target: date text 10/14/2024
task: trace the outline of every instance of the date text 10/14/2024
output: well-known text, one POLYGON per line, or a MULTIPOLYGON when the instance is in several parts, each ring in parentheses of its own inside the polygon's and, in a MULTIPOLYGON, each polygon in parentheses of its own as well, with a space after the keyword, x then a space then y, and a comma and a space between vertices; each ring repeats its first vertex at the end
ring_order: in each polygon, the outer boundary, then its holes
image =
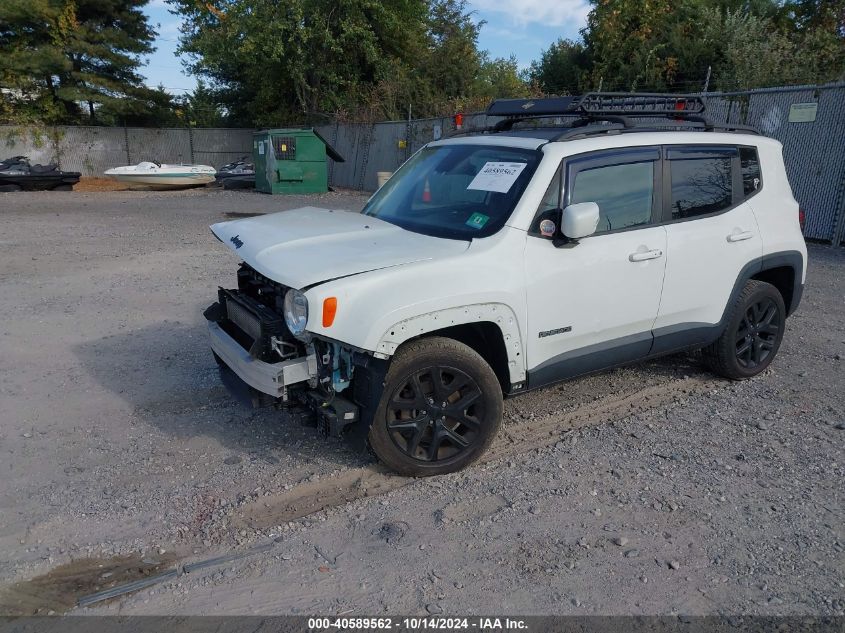
POLYGON ((414 631, 437 630, 465 630, 488 631, 515 630, 528 631, 526 620, 515 618, 481 617, 468 618, 454 617, 403 617, 399 618, 383 617, 328 617, 322 618, 316 617, 308 619, 308 631, 320 631, 343 630, 347 631, 362 630, 391 630, 414 631))

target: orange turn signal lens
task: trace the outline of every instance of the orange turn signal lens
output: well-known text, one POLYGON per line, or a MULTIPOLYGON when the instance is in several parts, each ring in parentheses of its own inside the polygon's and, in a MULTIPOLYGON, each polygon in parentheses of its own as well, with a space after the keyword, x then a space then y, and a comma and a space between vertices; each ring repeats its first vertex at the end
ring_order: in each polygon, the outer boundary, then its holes
POLYGON ((325 328, 331 327, 335 318, 337 310, 337 301, 336 297, 328 297, 323 301, 322 326, 325 328))

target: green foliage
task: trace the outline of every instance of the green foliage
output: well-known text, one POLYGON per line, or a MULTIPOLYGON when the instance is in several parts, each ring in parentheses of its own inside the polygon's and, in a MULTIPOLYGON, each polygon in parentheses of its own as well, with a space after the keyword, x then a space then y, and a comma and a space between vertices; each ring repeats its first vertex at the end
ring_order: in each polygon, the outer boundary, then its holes
POLYGON ((150 95, 137 72, 140 65, 140 56, 151 52, 154 34, 140 8, 149 0, 3 0, 0 4, 0 83, 5 89, 0 100, 0 120, 59 123, 98 122, 100 108, 109 112, 108 116, 134 111, 155 95, 150 95))
POLYGON ((588 69, 590 65, 590 59, 588 51, 583 43, 561 38, 547 49, 542 52, 540 59, 532 62, 527 75, 543 88, 546 92, 556 94, 576 94, 583 90, 589 83, 588 78, 588 69))
POLYGON ((201 79, 193 92, 185 96, 177 102, 177 114, 188 124, 193 127, 225 127, 227 123, 227 118, 224 111, 218 102, 215 94, 201 79))
POLYGON ((487 52, 482 52, 480 64, 473 91, 478 96, 486 99, 503 98, 515 98, 537 96, 537 91, 521 75, 516 57, 512 55, 508 58, 490 58, 487 52))
POLYGON ((773 0, 594 0, 586 28, 582 30, 583 42, 557 41, 531 67, 529 75, 545 92, 560 93, 601 88, 605 90, 658 90, 697 91, 703 88, 709 67, 711 72, 710 90, 735 90, 800 83, 820 83, 845 78, 845 0, 795 0, 784 2, 773 0))
POLYGON ((167 0, 186 19, 181 51, 189 55, 191 70, 209 81, 211 91, 232 122, 247 125, 271 125, 318 120, 327 113, 358 118, 405 118, 410 104, 415 117, 452 112, 460 105, 489 98, 498 88, 517 95, 527 87, 518 76, 515 60, 491 60, 476 47, 481 24, 475 21, 464 0, 397 0, 387 3, 376 0, 211 0, 201 3, 191 0, 167 0))
POLYGON ((434 116, 481 109, 493 98, 575 93, 590 89, 700 91, 710 68, 710 90, 736 90, 772 85, 822 82, 845 78, 845 0, 594 0, 581 41, 558 39, 527 70, 521 73, 515 58, 494 58, 478 48, 478 35, 483 25, 463 0, 165 0, 184 21, 179 50, 187 56, 189 69, 201 79, 194 93, 176 98, 165 90, 145 88, 138 73, 142 57, 152 51, 153 34, 141 9, 150 0, 0 0, 0 123, 83 123, 176 126, 269 126, 322 121, 328 116, 373 121, 411 116, 434 116))

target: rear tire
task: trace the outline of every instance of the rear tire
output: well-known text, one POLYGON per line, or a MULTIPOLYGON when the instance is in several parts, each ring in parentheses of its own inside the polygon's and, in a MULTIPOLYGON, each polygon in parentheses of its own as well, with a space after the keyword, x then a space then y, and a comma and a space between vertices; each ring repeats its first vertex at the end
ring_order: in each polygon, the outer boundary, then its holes
POLYGON ((780 346, 785 329, 786 311, 783 299, 779 291, 772 285, 761 281, 750 280, 730 308, 725 329, 718 340, 703 350, 704 359, 713 372, 733 380, 748 379, 761 373, 770 365, 780 346))
POLYGON ((502 389, 494 371, 480 355, 467 345, 448 338, 433 337, 413 342, 400 349, 393 358, 384 381, 384 388, 369 431, 369 444, 380 460, 393 471, 412 476, 430 476, 458 471, 475 461, 491 444, 501 424, 503 408, 502 389))

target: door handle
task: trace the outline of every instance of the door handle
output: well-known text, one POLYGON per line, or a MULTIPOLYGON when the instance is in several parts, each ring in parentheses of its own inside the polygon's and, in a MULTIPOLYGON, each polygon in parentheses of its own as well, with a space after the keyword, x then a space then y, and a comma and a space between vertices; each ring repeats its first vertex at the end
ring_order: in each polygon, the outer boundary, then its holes
POLYGON ((747 240, 752 238, 754 234, 750 231, 746 231, 744 232, 734 233, 726 237, 728 242, 737 242, 747 240))
POLYGON ((651 250, 642 252, 636 252, 629 255, 629 261, 634 262, 639 262, 653 259, 657 259, 663 255, 663 251, 658 249, 651 250))

